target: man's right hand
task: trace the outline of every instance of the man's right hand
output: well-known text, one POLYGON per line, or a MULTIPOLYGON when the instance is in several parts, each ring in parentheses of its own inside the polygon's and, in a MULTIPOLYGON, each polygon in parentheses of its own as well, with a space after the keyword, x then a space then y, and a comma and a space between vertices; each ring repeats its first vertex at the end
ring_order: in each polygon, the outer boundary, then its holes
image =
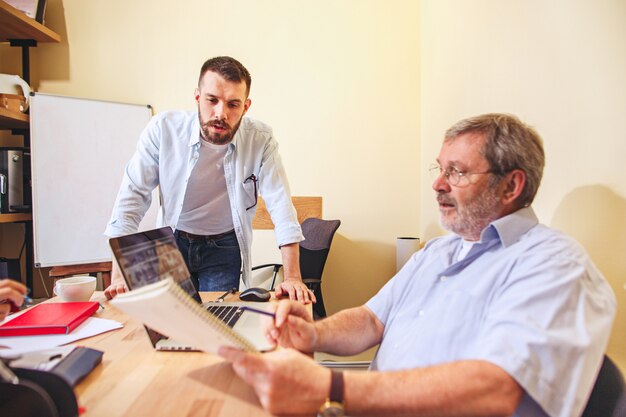
POLYGON ((289 300, 281 300, 278 304, 275 311, 275 319, 273 325, 268 329, 267 336, 270 341, 280 346, 288 348, 293 348, 305 353, 313 353, 317 340, 317 332, 312 318, 310 313, 302 303, 289 300))
POLYGON ((114 258, 112 263, 111 280, 111 284, 104 291, 105 296, 109 300, 113 298, 118 294, 128 291, 123 277, 114 258))
POLYGON ((24 297, 27 293, 27 288, 22 283, 8 278, 0 277, 0 322, 8 315, 11 310, 11 305, 22 306, 24 297))

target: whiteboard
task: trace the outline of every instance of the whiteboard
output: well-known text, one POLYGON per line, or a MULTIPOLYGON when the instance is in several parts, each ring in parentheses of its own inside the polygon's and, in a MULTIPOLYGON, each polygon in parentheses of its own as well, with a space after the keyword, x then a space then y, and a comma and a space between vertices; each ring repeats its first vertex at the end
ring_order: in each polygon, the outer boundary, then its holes
MULTIPOLYGON (((110 261, 111 253, 104 231, 111 216, 113 205, 122 180, 125 165, 134 153, 140 133, 150 120, 152 113, 150 106, 109 102, 36 93, 31 96, 30 113, 32 186, 33 198, 34 256, 36 267, 44 267, 110 261)), ((140 230, 154 228, 158 201, 155 190, 153 197, 153 203, 140 226, 140 230)))

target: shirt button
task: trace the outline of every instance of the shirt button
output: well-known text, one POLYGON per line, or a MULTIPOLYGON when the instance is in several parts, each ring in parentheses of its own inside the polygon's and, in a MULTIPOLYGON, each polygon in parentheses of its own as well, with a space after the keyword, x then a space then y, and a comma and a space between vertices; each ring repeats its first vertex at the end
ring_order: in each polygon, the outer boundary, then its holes
POLYGON ((447 280, 447 277, 443 275, 442 276, 441 275, 439 279, 441 283, 442 282, 443 282, 447 280))
POLYGON ((423 316, 425 314, 424 310, 420 309, 418 313, 419 316, 423 316))

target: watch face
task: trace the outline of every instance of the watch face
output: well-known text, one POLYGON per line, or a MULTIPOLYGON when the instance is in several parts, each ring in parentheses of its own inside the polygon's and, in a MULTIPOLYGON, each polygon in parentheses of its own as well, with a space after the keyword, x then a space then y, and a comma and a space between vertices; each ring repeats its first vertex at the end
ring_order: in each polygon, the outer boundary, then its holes
POLYGON ((345 413, 343 407, 341 403, 333 402, 326 402, 318 414, 318 417, 344 417, 345 413))

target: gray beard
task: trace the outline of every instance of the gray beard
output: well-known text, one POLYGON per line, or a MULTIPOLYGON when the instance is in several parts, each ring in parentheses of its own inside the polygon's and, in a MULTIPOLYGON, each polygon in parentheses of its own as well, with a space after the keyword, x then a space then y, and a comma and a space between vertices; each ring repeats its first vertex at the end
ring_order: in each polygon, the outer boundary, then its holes
POLYGON ((483 229, 496 219, 496 214, 500 207, 499 201, 492 189, 488 189, 486 192, 481 194, 467 205, 461 208, 456 205, 457 211, 457 217, 452 221, 447 221, 442 218, 442 225, 445 229, 464 237, 470 237, 474 240, 478 240, 483 229))

